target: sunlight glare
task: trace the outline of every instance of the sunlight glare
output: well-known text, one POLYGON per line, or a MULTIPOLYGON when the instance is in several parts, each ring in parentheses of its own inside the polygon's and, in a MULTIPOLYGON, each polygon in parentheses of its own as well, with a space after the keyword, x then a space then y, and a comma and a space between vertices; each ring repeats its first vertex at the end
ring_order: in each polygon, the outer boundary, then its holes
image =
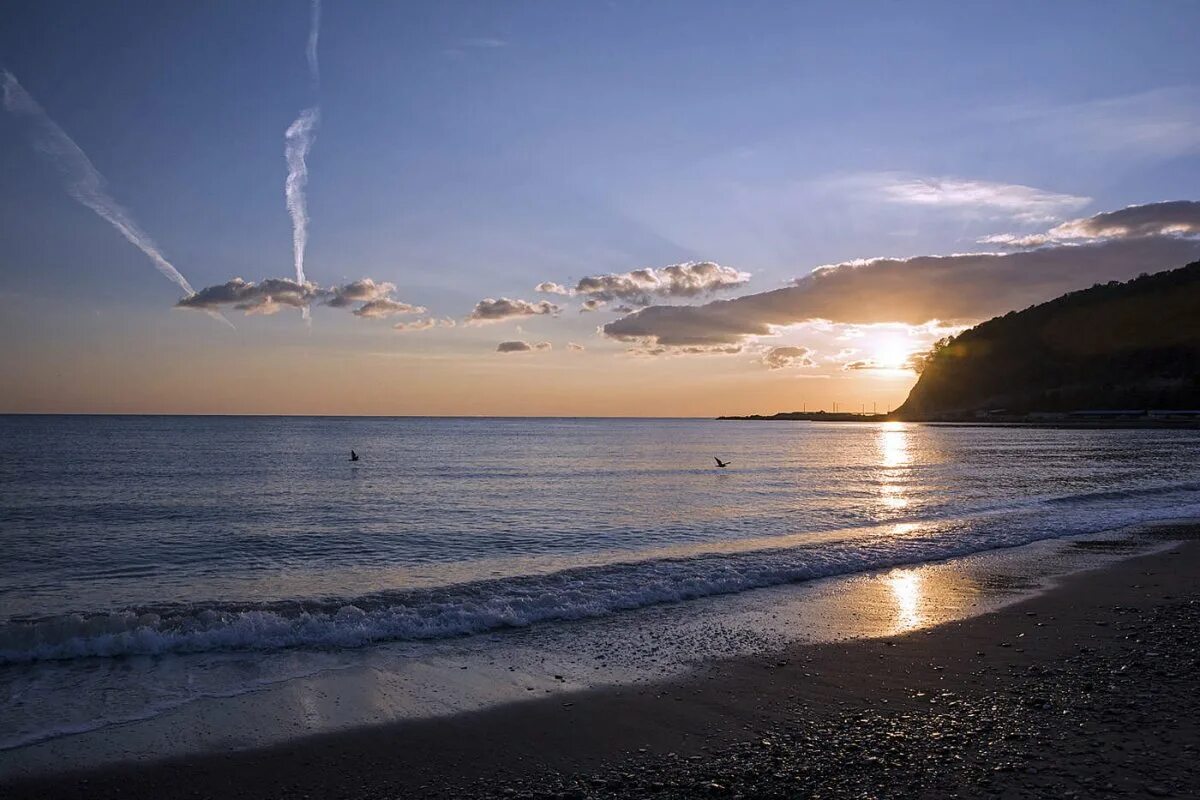
POLYGON ((911 460, 911 455, 909 451, 909 432, 902 423, 889 422, 882 425, 879 431, 877 442, 881 456, 882 467, 897 467, 907 465, 911 460))
POLYGON ((897 613, 897 632, 911 630, 920 626, 923 620, 923 616, 920 610, 921 590, 921 581, 920 576, 915 570, 906 569, 892 571, 887 580, 895 598, 897 613))
POLYGON ((908 360, 911 348, 905 340, 897 336, 889 336, 876 343, 873 353, 873 359, 879 368, 893 370, 903 369, 908 360))

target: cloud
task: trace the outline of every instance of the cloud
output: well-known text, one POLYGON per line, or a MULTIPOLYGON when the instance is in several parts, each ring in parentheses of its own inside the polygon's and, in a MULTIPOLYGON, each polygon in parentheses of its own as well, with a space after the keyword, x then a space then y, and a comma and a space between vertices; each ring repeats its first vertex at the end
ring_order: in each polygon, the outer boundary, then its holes
POLYGON ((223 284, 207 287, 176 303, 176 307, 213 311, 226 306, 252 314, 270 315, 285 307, 307 311, 315 302, 336 308, 347 308, 362 302, 352 313, 360 318, 375 319, 403 313, 422 314, 426 309, 396 300, 390 296, 396 287, 393 283, 379 282, 366 278, 340 286, 323 288, 309 281, 301 283, 289 278, 269 278, 256 283, 237 277, 223 284))
POLYGON ((858 360, 842 364, 842 369, 848 371, 879 369, 879 365, 873 360, 868 359, 866 360, 858 360))
POLYGON ((508 41, 495 37, 469 37, 458 40, 457 46, 462 47, 472 48, 491 49, 500 48, 508 46, 508 41))
POLYGON ((557 315, 560 311, 560 307, 548 301, 529 302, 524 300, 504 298, 496 299, 489 298, 479 301, 467 319, 470 324, 483 324, 540 315, 557 315))
POLYGON ((421 314, 427 311, 426 307, 412 305, 388 298, 380 298, 368 302, 353 311, 354 315, 366 318, 384 318, 398 314, 421 314))
POLYGON ((1063 213, 1077 211, 1091 202, 1091 198, 1047 191, 1028 186, 951 177, 924 177, 898 173, 867 173, 843 181, 885 202, 942 209, 955 209, 1003 215, 1022 222, 1045 222, 1059 219, 1063 213))
POLYGON ((383 282, 376 283, 373 279, 365 278, 330 289, 332 296, 326 301, 326 305, 338 308, 350 306, 357 302, 369 302, 389 297, 396 289, 395 283, 383 282))
POLYGON ((818 364, 813 358, 816 352, 807 347, 799 346, 778 346, 767 349, 763 355, 763 362, 769 369, 774 370, 792 367, 814 367, 818 364))
POLYGON ((837 353, 824 357, 824 360, 831 362, 844 362, 852 356, 858 353, 860 351, 855 348, 844 348, 837 353))
POLYGON ((618 300, 637 306, 651 305, 653 298, 690 298, 738 287, 749 281, 751 275, 726 266, 706 261, 680 263, 661 268, 643 268, 624 273, 590 276, 580 279, 572 290, 552 282, 544 282, 537 287, 539 292, 585 296, 593 300, 606 302, 618 300))
POLYGON ((393 329, 399 332, 416 332, 431 329, 437 327, 444 327, 451 328, 456 326, 455 320, 448 318, 439 319, 431 318, 426 318, 410 321, 405 321, 399 322, 393 325, 393 329))
POLYGON ((988 114, 988 121, 1009 126, 1020 135, 1040 141, 1043 149, 1054 155, 1069 158, 1082 154, 1095 154, 1111 158, 1118 153, 1125 160, 1136 158, 1167 159, 1200 152, 1200 88, 1192 87, 1166 87, 1131 95, 1105 98, 1057 107, 1033 106, 1013 106, 995 109, 988 114))
POLYGON ((290 279, 267 279, 258 283, 250 282, 238 277, 223 284, 207 287, 177 302, 176 307, 216 311, 223 306, 229 306, 250 314, 273 314, 283 306, 300 309, 306 307, 321 295, 317 285, 307 282, 302 284, 290 279))
POLYGON ((315 88, 319 83, 319 73, 318 50, 321 8, 321 0, 312 0, 310 8, 310 30, 306 50, 306 55, 311 79, 315 88))
POLYGON ((463 57, 468 50, 494 50, 509 47, 509 41, 495 37, 481 36, 461 38, 457 40, 450 46, 443 49, 444 54, 455 57, 463 57))
POLYGON ((586 350, 585 346, 574 342, 568 342, 567 347, 568 351, 575 351, 577 352, 586 350))
POLYGON ((773 335, 776 328, 818 319, 860 324, 899 322, 917 325, 938 319, 948 324, 974 322, 1053 298, 1069 290, 1180 266, 1200 258, 1200 240, 1177 236, 1147 236, 1139 238, 1116 238, 1007 253, 985 253, 860 260, 819 268, 788 287, 695 306, 651 306, 606 324, 602 330, 608 337, 641 345, 679 347, 739 344, 749 337, 773 335))
POLYGON ((1173 201, 1127 207, 1116 211, 1101 213, 1088 218, 1068 222, 1049 230, 1048 235, 1060 239, 1123 238, 1170 235, 1200 235, 1200 201, 1173 201))
POLYGON ((1138 238, 1156 236, 1200 236, 1200 201, 1171 201, 1133 206, 1063 223, 1042 234, 1023 235, 1011 234, 997 234, 985 237, 979 242, 1017 248, 1024 247, 1037 247, 1052 243, 1124 238, 1138 238))
POLYGON ((597 311, 607 304, 606 301, 594 298, 589 298, 588 300, 584 301, 580 309, 580 313, 593 312, 597 311))
POLYGON ((642 356, 709 355, 732 355, 741 353, 744 348, 740 345, 684 346, 673 346, 657 345, 649 343, 639 343, 634 347, 630 348, 628 352, 634 355, 642 356))
POLYGON ((498 344, 496 351, 502 353, 521 353, 539 351, 547 351, 553 348, 551 342, 540 342, 535 344, 531 344, 522 340, 515 341, 505 341, 498 344))

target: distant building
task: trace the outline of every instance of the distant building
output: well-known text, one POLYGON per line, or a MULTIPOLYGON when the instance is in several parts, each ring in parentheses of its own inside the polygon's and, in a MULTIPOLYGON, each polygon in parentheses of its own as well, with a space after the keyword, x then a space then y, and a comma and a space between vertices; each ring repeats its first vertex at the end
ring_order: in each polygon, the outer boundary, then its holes
POLYGON ((1110 410, 1103 409, 1099 410, 1080 410, 1070 412, 1070 416, 1074 418, 1090 418, 1094 419, 1115 418, 1127 419, 1130 418, 1139 418, 1147 415, 1147 411, 1143 409, 1117 410, 1110 410))

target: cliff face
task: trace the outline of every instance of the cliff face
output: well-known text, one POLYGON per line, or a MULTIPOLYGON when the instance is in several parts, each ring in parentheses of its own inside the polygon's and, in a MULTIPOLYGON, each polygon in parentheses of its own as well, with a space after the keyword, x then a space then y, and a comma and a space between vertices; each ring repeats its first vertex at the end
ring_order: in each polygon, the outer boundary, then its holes
POLYGON ((1071 411, 1089 409, 1200 409, 1200 261, 1179 269, 1141 277, 1125 283, 1114 282, 1067 294, 1052 301, 985 322, 939 344, 925 361, 920 377, 896 416, 906 419, 973 417, 977 411, 1004 409, 1012 413, 1071 411))

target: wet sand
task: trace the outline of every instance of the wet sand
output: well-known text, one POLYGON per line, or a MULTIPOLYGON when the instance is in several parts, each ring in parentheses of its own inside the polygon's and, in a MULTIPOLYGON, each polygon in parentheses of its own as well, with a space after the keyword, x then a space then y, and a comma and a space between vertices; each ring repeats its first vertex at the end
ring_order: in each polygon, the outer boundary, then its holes
POLYGON ((1066 578, 1051 590, 993 613, 889 638, 793 647, 768 655, 706 662, 684 678, 531 700, 482 711, 319 736, 264 749, 197 756, 0 783, 4 797, 268 798, 281 797, 887 797, 1200 796, 1200 544, 1196 527, 1159 530, 1158 536, 1184 540, 1178 547, 1066 578))

